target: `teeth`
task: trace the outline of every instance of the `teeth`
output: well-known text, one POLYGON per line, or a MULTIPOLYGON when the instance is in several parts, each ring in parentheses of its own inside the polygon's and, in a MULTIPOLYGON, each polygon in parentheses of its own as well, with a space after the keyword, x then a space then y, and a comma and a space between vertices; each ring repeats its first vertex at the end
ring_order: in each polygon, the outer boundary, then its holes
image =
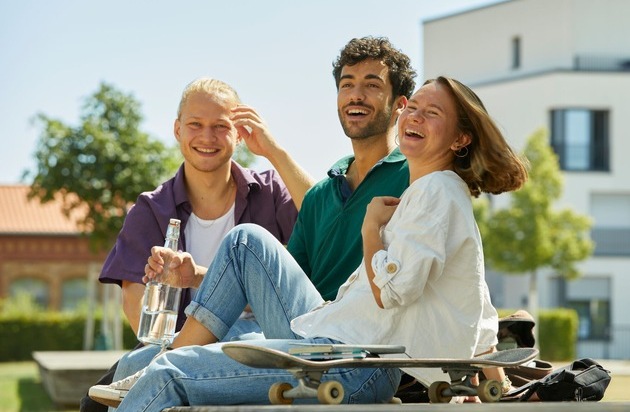
POLYGON ((424 138, 425 137, 423 133, 418 132, 414 130, 406 130, 405 133, 409 135, 413 135, 418 136, 422 138, 424 138))
POLYGON ((349 114, 353 114, 351 115, 358 114, 367 114, 367 111, 362 109, 351 109, 346 112, 349 114))
POLYGON ((197 148, 197 150, 203 153, 214 153, 218 152, 218 149, 211 149, 201 148, 197 148))

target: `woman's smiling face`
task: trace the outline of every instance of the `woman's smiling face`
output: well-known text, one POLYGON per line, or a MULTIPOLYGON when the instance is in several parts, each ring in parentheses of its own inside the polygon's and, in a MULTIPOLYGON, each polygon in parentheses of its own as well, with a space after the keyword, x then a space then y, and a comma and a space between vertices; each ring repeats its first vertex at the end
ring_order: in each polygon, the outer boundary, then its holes
POLYGON ((434 164, 438 167, 449 168, 453 161, 454 151, 457 146, 468 143, 461 140, 462 134, 458 129, 458 115, 456 106, 453 98, 446 87, 436 82, 422 86, 409 100, 407 106, 403 111, 398 120, 398 134, 401 152, 405 155, 410 162, 418 161, 422 164, 434 164))

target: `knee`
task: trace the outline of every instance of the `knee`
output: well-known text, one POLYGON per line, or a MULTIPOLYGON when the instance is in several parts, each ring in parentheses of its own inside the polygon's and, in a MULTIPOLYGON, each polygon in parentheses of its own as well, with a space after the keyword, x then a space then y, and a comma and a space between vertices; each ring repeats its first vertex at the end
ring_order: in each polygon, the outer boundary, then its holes
POLYGON ((257 224, 251 223, 243 223, 237 225, 229 231, 226 237, 230 237, 234 239, 238 239, 247 238, 251 236, 257 237, 264 236, 268 231, 261 226, 257 224))

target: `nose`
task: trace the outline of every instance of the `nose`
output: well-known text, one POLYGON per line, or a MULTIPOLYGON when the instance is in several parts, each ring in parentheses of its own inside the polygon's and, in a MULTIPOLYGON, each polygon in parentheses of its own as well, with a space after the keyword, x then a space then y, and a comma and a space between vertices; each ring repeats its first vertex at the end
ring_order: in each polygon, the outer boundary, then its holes
POLYGON ((362 87, 356 86, 358 87, 353 87, 349 92, 349 98, 351 102, 359 102, 364 100, 365 99, 365 95, 364 91, 362 87))
POLYGON ((216 140, 215 132, 213 127, 211 126, 207 126, 203 128, 202 133, 203 138, 210 140, 216 140))
POLYGON ((418 123, 423 122, 425 119, 425 117, 421 110, 415 110, 414 111, 410 113, 409 118, 412 121, 418 123))

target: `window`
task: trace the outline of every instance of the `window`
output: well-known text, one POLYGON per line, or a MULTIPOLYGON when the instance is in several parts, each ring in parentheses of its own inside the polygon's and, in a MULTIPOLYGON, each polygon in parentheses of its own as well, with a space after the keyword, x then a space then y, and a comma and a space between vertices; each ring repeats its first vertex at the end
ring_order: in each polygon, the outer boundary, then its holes
POLYGON ((512 38, 512 69, 516 69, 520 68, 521 64, 521 41, 520 37, 516 36, 517 37, 512 38))
POLYGON ((578 340, 606 340, 609 338, 608 334, 610 311, 609 302, 595 299, 591 301, 573 301, 567 302, 567 307, 577 311, 579 320, 578 335, 578 340))
POLYGON ((594 225, 591 230, 591 237, 595 244, 595 249, 594 254, 597 256, 630 256, 630 195, 626 194, 610 193, 592 193, 590 197, 590 213, 594 221, 594 225))
POLYGON ((35 304, 44 309, 48 308, 49 298, 48 287, 46 282, 40 279, 28 278, 21 278, 23 279, 18 279, 12 282, 9 287, 9 295, 13 298, 17 297, 21 295, 26 295, 30 296, 35 304))
POLYGON ((578 340, 608 340, 610 327, 610 310, 611 306, 610 297, 611 293, 610 286, 612 281, 608 278, 590 278, 586 277, 575 280, 568 281, 561 278, 557 279, 560 295, 560 300, 561 306, 573 309, 577 312, 579 321, 578 332, 578 340))
POLYGON ((87 298, 87 283, 85 279, 73 279, 62 282, 62 299, 61 306, 63 311, 71 311, 77 309, 80 303, 84 302, 87 298))
POLYGON ((609 115, 608 111, 600 110, 576 109, 558 109, 551 111, 551 144, 559 159, 561 169, 568 171, 609 171, 609 144, 608 129, 609 115))

